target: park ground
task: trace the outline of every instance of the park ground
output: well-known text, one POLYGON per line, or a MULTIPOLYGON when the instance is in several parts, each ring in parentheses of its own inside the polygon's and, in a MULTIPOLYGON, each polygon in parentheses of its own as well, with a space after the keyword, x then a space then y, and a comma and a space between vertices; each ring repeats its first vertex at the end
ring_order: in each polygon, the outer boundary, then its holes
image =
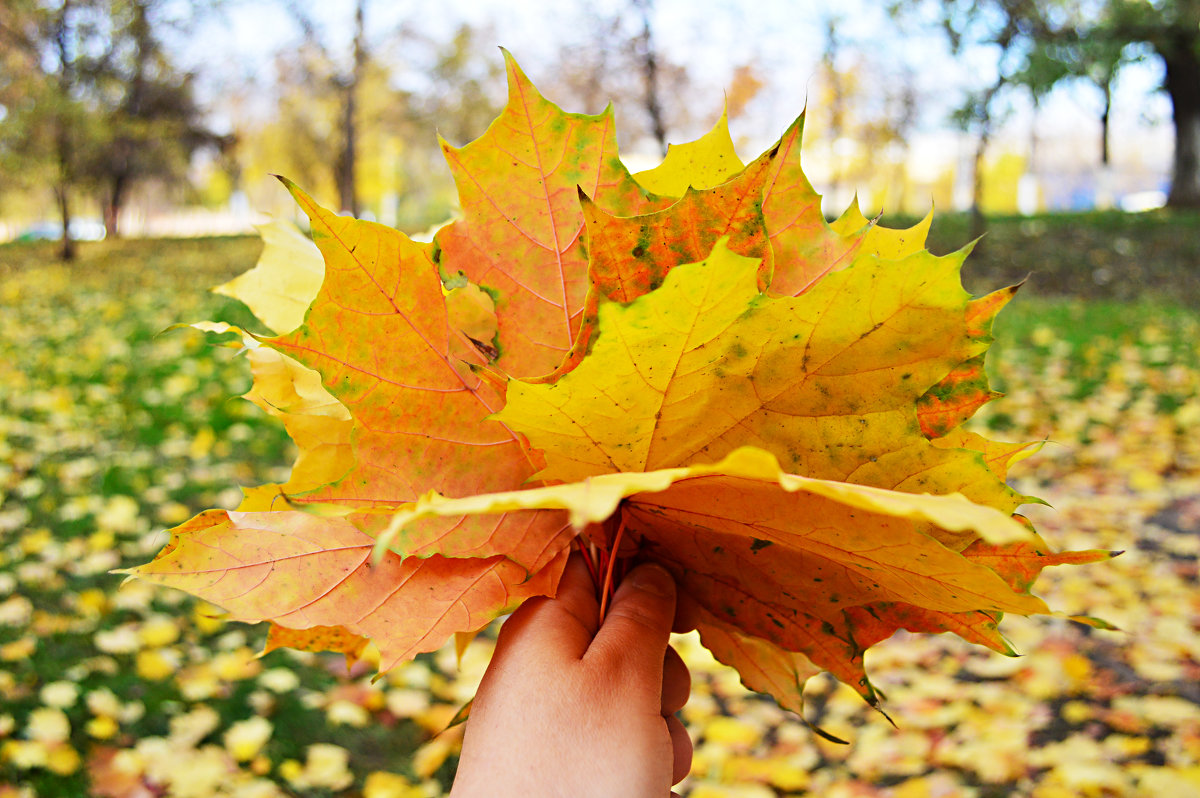
MULTIPOLYGON (((0 246, 0 796, 261 797, 285 795, 408 798, 441 796, 453 773, 457 732, 438 733, 473 692, 490 648, 485 637, 457 665, 452 649, 423 657, 378 679, 331 656, 276 651, 261 657, 264 629, 223 621, 217 608, 110 573, 151 558, 165 541, 165 529, 208 507, 236 505, 240 486, 284 479, 293 453, 283 429, 238 396, 249 388, 248 368, 236 354, 191 330, 163 331, 174 323, 210 319, 253 325, 244 306, 206 290, 253 265, 260 245, 254 237, 86 243, 76 264, 57 264, 52 244, 0 246)), ((810 683, 809 719, 850 744, 828 744, 763 697, 748 694, 688 636, 677 641, 696 677, 693 696, 683 714, 697 747, 693 773, 680 792, 693 798, 850 798, 1154 796, 1200 793, 1200 215, 1112 213, 994 220, 967 263, 963 281, 974 294, 1025 279, 1021 293, 999 318, 988 365, 994 385, 1008 395, 982 409, 973 423, 996 439, 1047 442, 1013 470, 1015 488, 1048 502, 1027 512, 1055 548, 1125 550, 1109 563, 1048 569, 1035 589, 1057 610, 1103 617, 1122 631, 1095 631, 1060 618, 1007 618, 1001 628, 1023 656, 1008 658, 942 637, 899 636, 869 652, 868 665, 896 727, 861 703, 852 690, 820 677, 810 683)), ((946 253, 969 239, 967 219, 950 215, 934 223, 930 249, 946 253)))

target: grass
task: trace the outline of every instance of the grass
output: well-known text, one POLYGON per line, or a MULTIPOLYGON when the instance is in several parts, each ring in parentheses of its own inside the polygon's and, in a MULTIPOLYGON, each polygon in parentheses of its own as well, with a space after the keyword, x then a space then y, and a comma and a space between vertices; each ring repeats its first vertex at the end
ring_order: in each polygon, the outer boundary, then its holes
MULTIPOLYGON (((230 349, 209 346, 204 335, 188 330, 165 331, 175 322, 208 319, 255 325, 242 305, 206 291, 252 265, 260 246, 254 238, 84 244, 77 264, 55 264, 49 245, 15 245, 0 249, 4 314, 0 327, 0 575, 4 575, 0 616, 0 730, 6 718, 19 733, 46 703, 46 684, 75 684, 79 697, 60 709, 70 724, 69 736, 20 733, 0 754, 0 784, 28 784, 41 796, 87 795, 91 757, 110 748, 136 750, 139 740, 182 740, 172 730, 199 705, 217 711, 214 737, 270 704, 272 724, 288 733, 272 735, 257 755, 272 763, 305 762, 308 745, 321 742, 354 744, 358 786, 371 770, 406 770, 396 751, 412 752, 427 734, 412 718, 358 726, 329 719, 327 695, 352 683, 338 659, 273 653, 256 660, 265 629, 224 626, 214 611, 168 591, 118 588, 122 579, 109 571, 149 560, 165 540, 159 531, 209 507, 236 505, 239 487, 286 476, 293 449, 283 429, 236 396, 249 389, 249 375, 230 349), (116 695, 116 732, 100 723, 98 737, 87 730, 99 715, 86 700, 99 689, 116 695), (278 692, 263 687, 259 676, 284 667, 301 676, 294 689, 278 692)), ((225 780, 246 790, 262 781, 249 761, 242 776, 225 780)), ((201 747, 170 754, 202 769, 201 747)), ((385 686, 365 689, 371 702, 386 701, 385 686)), ((222 758, 209 765, 224 773, 232 764, 222 758)))
MULTIPOLYGON (((52 243, 0 246, 0 796, 128 795, 145 782, 164 795, 438 796, 453 770, 452 745, 432 735, 462 703, 486 658, 486 643, 461 675, 444 652, 375 680, 332 657, 273 652, 257 660, 263 629, 224 623, 215 610, 176 593, 122 583, 110 570, 149 560, 165 541, 162 530, 205 508, 236 504, 239 486, 284 479, 293 454, 283 429, 236 396, 249 388, 248 373, 234 352, 191 330, 163 331, 174 323, 208 319, 255 326, 244 306, 206 291, 249 267, 260 248, 256 238, 84 243, 77 264, 56 264, 52 243), (271 727, 259 746, 252 739, 264 720, 271 727)), ((1011 438, 1061 441, 1021 467, 1019 488, 1052 499, 1062 515, 1046 522, 1047 537, 1065 546, 1121 548, 1140 543, 1161 553, 1093 576, 1050 574, 1046 593, 1054 606, 1105 613, 1153 645, 1119 647, 1109 635, 1017 627, 1015 636, 1029 655, 1006 677, 1000 706, 992 676, 997 658, 932 639, 903 641, 879 654, 898 732, 828 684, 813 699, 830 731, 863 742, 840 750, 795 733, 797 724, 732 684, 728 673, 689 648, 697 688, 686 717, 698 745, 692 796, 826 794, 834 785, 872 796, 912 783, 905 795, 1094 794, 1167 794, 1200 758, 1200 712, 1160 701, 1187 696, 1197 657, 1176 639, 1200 617, 1186 598, 1197 552, 1145 519, 1200 482, 1200 287, 1200 216, 1100 214, 993 220, 988 237, 967 262, 966 284, 977 293, 1034 274, 998 321, 989 366, 994 384, 1010 395, 983 408, 975 423, 1011 438), (1076 765, 1094 754, 1105 782, 1093 787, 1076 765), (1036 746, 1073 745, 1055 761, 1038 759, 1036 746), (944 714, 926 733, 916 720, 932 706, 944 714), (925 752, 912 761, 887 758, 909 745, 925 752), (1000 732, 1018 722, 1031 730, 1009 740, 1000 732), (1111 759, 1121 766, 1117 777, 1101 767, 1111 759)), ((946 216, 934 223, 932 249, 945 252, 967 239, 965 217, 946 216)))
MULTIPOLYGON (((1151 301, 1191 308, 1200 307, 1200 211, 1162 211, 1130 215, 1116 211, 1102 212, 1049 214, 1030 217, 1000 217, 987 220, 986 232, 973 251, 963 276, 967 288, 975 293, 1026 280, 1030 294, 1125 302, 1151 301)), ((929 250, 940 254, 957 249, 973 238, 969 217, 964 214, 936 214, 929 238, 929 250)), ((886 226, 903 226, 916 220, 883 220, 886 226)))

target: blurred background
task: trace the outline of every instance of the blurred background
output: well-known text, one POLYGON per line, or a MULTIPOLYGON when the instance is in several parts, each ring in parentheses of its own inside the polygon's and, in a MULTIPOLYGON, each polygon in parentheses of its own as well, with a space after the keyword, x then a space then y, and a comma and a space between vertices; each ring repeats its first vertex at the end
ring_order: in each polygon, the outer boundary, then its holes
POLYGON ((992 386, 1006 393, 969 422, 992 439, 1046 442, 1010 473, 1014 488, 1048 502, 1027 512, 1052 548, 1125 550, 1109 564, 1046 569, 1035 590, 1064 613, 1101 616, 1124 631, 1099 631, 1057 618, 1006 618, 1002 629, 1022 656, 1010 659, 950 638, 901 634, 867 652, 867 665, 896 727, 825 676, 807 685, 809 720, 850 743, 831 744, 740 684, 687 636, 676 639, 695 676, 684 717, 697 748, 694 769, 679 791, 691 798, 1184 797, 1200 790, 1200 0, 623 0, 496 2, 489 0, 0 0, 0 796, 435 798, 449 789, 460 730, 442 731, 472 693, 486 663, 492 638, 484 634, 458 664, 452 647, 375 678, 369 659, 350 668, 340 657, 263 649, 265 629, 226 622, 217 608, 110 573, 149 560, 167 540, 166 529, 209 507, 235 507, 245 486, 284 481, 296 454, 281 425, 238 396, 251 387, 247 363, 217 337, 168 326, 210 318, 261 330, 244 305, 208 290, 253 266, 262 245, 252 226, 297 213, 272 174, 287 175, 324 204, 416 233, 453 215, 457 199, 437 139, 459 146, 480 135, 505 101, 503 46, 545 95, 568 111, 595 113, 614 103, 622 156, 633 172, 656 164, 669 143, 697 139, 725 112, 742 159, 757 157, 806 107, 804 166, 832 219, 854 200, 889 227, 909 226, 935 208, 929 248, 940 255, 986 233, 965 264, 964 284, 975 295, 1025 279, 1020 295, 999 317, 987 364, 992 386))
POLYGON ((480 135, 505 98, 500 45, 509 49, 546 95, 567 110, 597 114, 610 101, 617 105, 621 151, 635 169, 659 156, 668 142, 692 140, 713 125, 725 103, 735 140, 749 158, 769 146, 807 104, 806 144, 810 176, 836 216, 856 193, 864 210, 923 215, 931 207, 999 213, 1200 205, 1200 118, 1197 4, 1191 0, 843 0, 737 2, 668 0, 500 3, 489 0, 449 0, 433 12, 426 3, 367 0, 127 0, 7 1, 0 17, 3 60, 0 76, 0 239, 52 235, 65 211, 81 237, 206 234, 246 231, 264 213, 290 213, 291 204, 269 175, 284 173, 328 204, 412 231, 443 220, 454 207, 454 192, 440 158, 437 135, 458 146, 480 135))

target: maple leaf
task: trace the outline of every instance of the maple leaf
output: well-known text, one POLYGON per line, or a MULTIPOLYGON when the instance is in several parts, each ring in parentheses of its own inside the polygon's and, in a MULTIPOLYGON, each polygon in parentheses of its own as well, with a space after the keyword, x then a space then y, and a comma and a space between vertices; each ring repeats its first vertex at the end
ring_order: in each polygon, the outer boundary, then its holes
POLYGON ((776 145, 759 159, 772 161, 763 198, 763 212, 777 263, 772 283, 774 293, 796 295, 807 290, 825 275, 848 266, 856 255, 874 255, 883 259, 896 260, 921 252, 933 215, 906 231, 884 228, 866 220, 855 203, 832 225, 827 223, 821 205, 821 200, 804 173, 801 164, 801 142, 805 118, 803 113, 789 128, 776 145))
POLYGON ((654 168, 637 173, 633 177, 642 187, 655 194, 672 197, 681 197, 690 189, 704 189, 716 187, 744 170, 744 165, 736 152, 728 127, 727 109, 723 109, 720 117, 709 132, 695 141, 679 145, 669 144, 663 162, 654 168))
MULTIPOLYGON (((430 490, 466 494, 518 486, 534 471, 515 435, 486 417, 501 406, 504 394, 450 354, 472 352, 472 347, 454 347, 455 335, 435 267, 428 258, 430 248, 382 226, 334 216, 296 189, 297 200, 309 213, 326 265, 326 278, 301 327, 282 337, 252 343, 253 354, 265 343, 286 355, 252 355, 257 383, 248 398, 283 418, 302 452, 288 484, 250 489, 240 510, 270 510, 305 503, 338 503, 355 508, 403 504, 430 490), (329 335, 327 331, 352 326, 367 337, 329 335), (382 338, 396 347, 384 355, 373 347, 382 338), (319 373, 323 384, 314 386, 312 377, 319 373)), ((335 568, 317 552, 345 547, 345 531, 333 520, 299 527, 286 511, 255 513, 253 527, 217 514, 203 515, 172 531, 171 570, 161 570, 163 557, 130 573, 207 596, 241 620, 270 620, 296 634, 301 617, 306 624, 343 628, 346 653, 359 647, 355 635, 376 638, 378 626, 364 626, 354 607, 336 592, 320 622, 291 612, 293 595, 254 581, 250 570, 226 567, 219 587, 209 587, 201 574, 186 574, 187 564, 201 563, 214 538, 231 553, 227 563, 238 562, 244 547, 270 532, 281 550, 293 543, 312 549, 303 558, 287 554, 271 567, 280 571, 303 569, 307 560, 335 568), (252 616, 233 609, 221 589, 250 580, 249 596, 263 599, 252 616)), ((451 534, 466 584, 503 572, 505 581, 554 592, 569 537, 563 520, 547 514, 524 513, 488 518, 454 519, 422 529, 431 542, 451 534), (482 542, 505 543, 503 569, 489 556, 470 558, 482 542)), ((472 632, 511 607, 494 597, 484 597, 465 625, 440 632, 472 632)), ((440 606, 435 594, 426 594, 432 616, 472 603, 450 591, 440 606)), ((398 596, 423 590, 420 581, 408 581, 398 596)), ((323 646, 332 637, 318 634, 305 647, 323 646)), ((370 528, 371 516, 358 516, 361 527, 370 528)))
POLYGON ((288 629, 312 630, 304 642, 315 644, 314 636, 328 634, 322 627, 336 627, 376 643, 385 669, 422 652, 438 649, 454 632, 476 631, 531 596, 552 594, 566 559, 566 549, 559 551, 551 563, 532 575, 523 567, 502 556, 488 558, 402 557, 392 554, 371 564, 375 540, 346 519, 328 518, 297 511, 252 513, 212 510, 174 529, 168 546, 153 562, 130 571, 141 579, 183 589, 225 608, 233 619, 249 622, 268 620, 288 629))
POLYGON ((340 651, 353 658, 373 639, 386 667, 454 637, 458 643, 529 597, 553 594, 570 549, 606 561, 632 558, 662 563, 697 609, 701 642, 754 688, 801 713, 804 680, 824 669, 878 703, 863 663, 866 649, 900 630, 957 635, 1005 654, 1014 653, 998 629, 1003 612, 1048 613, 1031 586, 1045 566, 1101 561, 1113 552, 1053 552, 1015 509, 1029 500, 1006 485, 1008 467, 1037 448, 988 440, 960 426, 994 397, 983 366, 994 320, 1016 287, 972 299, 958 277, 969 249, 937 258, 923 248, 931 217, 906 230, 885 229, 854 206, 830 224, 799 162, 803 116, 765 153, 744 167, 733 148, 724 114, 700 141, 672 148, 661 166, 631 177, 617 156, 611 110, 597 116, 564 113, 540 95, 506 52, 510 99, 483 137, 460 148, 442 145, 459 190, 463 214, 424 245, 381 225, 335 216, 288 183, 311 224, 321 263, 289 233, 266 229, 267 246, 255 276, 222 288, 255 308, 281 336, 242 338, 256 381, 247 398, 283 421, 300 454, 288 482, 249 489, 238 511, 209 511, 172 530, 171 541, 154 561, 129 573, 194 592, 245 621, 271 620, 269 644, 340 651), (289 275, 279 254, 288 252, 307 276, 289 275))
POLYGON ((804 124, 802 115, 780 141, 748 167, 736 172, 741 163, 733 149, 724 114, 711 131, 696 142, 671 149, 661 166, 635 176, 644 184, 678 200, 665 208, 633 216, 608 214, 581 196, 587 221, 590 284, 581 325, 570 353, 560 367, 539 381, 552 381, 577 366, 591 345, 599 304, 606 300, 628 302, 658 286, 673 267, 705 257, 719 238, 729 236, 728 246, 738 254, 759 258, 759 285, 776 293, 802 293, 825 273, 847 267, 856 254, 895 260, 921 252, 932 215, 908 230, 891 230, 867 221, 854 204, 831 226, 820 211, 821 202, 799 165, 799 137, 804 124))
POLYGON ((969 487, 969 496, 1015 507, 1019 502, 973 453, 934 447, 920 434, 914 402, 958 362, 979 347, 962 320, 968 298, 956 281, 961 257, 912 256, 898 267, 868 256, 850 270, 834 273, 801 297, 771 297, 758 290, 759 262, 735 255, 722 245, 707 260, 673 270, 658 290, 627 306, 609 302, 600 309, 601 334, 584 363, 552 384, 512 383, 500 420, 524 434, 548 460, 542 479, 573 480, 604 472, 647 470, 715 459, 745 444, 771 450, 789 472, 905 490, 945 493, 969 487))
MULTIPOLYGON (((197 323, 194 327, 216 333, 236 332, 240 335, 254 379, 252 389, 242 396, 281 421, 298 449, 298 455, 288 480, 282 484, 270 483, 243 489, 243 498, 237 508, 239 512, 263 512, 288 507, 294 499, 337 480, 354 468, 353 421, 348 411, 321 384, 319 373, 276 351, 263 346, 254 336, 225 324, 197 323)), ((342 627, 320 627, 310 630, 289 629, 271 621, 266 650, 284 646, 302 650, 342 652, 353 663, 369 641, 342 627)), ((280 306, 286 314, 305 296, 315 295, 317 288, 292 282, 289 286, 293 293, 270 293, 268 305, 283 297, 280 306)), ((274 259, 271 252, 278 238, 265 235, 264 257, 260 258, 259 265, 274 259)), ((235 281, 226 293, 238 299, 247 284, 235 281)), ((307 258, 311 254, 300 248, 295 254, 307 258)))
POLYGON ((324 265, 320 253, 311 240, 292 224, 278 218, 268 223, 256 226, 264 245, 258 261, 252 269, 213 290, 217 293, 243 301, 258 318, 272 330, 281 333, 293 330, 303 322, 304 314, 322 285, 324 265))
POLYGON ((473 281, 496 291, 502 297, 496 309, 503 345, 497 363, 515 376, 538 376, 559 367, 577 332, 587 287, 587 261, 581 241, 584 217, 576 194, 580 190, 614 212, 648 209, 654 205, 632 178, 618 157, 612 109, 600 115, 566 114, 542 96, 505 51, 509 88, 509 103, 483 136, 460 149, 443 142, 442 147, 459 191, 462 218, 439 231, 436 237, 438 263, 466 274, 473 281))
MULTIPOLYGON (((916 292, 904 284, 911 270, 883 269, 878 258, 868 258, 798 298, 771 298, 757 290, 758 263, 719 246, 706 261, 673 268, 659 288, 629 304, 609 303, 600 308, 599 334, 589 356, 575 369, 551 384, 510 383, 508 404, 497 418, 526 435, 548 462, 539 477, 573 484, 521 493, 490 504, 478 498, 440 504, 438 512, 491 512, 531 507, 568 507, 577 527, 606 520, 617 511, 605 474, 629 494, 645 492, 670 467, 710 461, 748 443, 766 448, 792 472, 879 487, 961 492, 1011 510, 1019 501, 975 451, 933 445, 920 433, 915 401, 973 345, 964 320, 965 295, 937 283, 937 269, 926 269, 916 292), (859 302, 865 297, 891 329, 869 315, 827 318, 832 302, 859 302), (871 368, 864 377, 853 368, 856 353, 871 368), (953 346, 952 324, 936 320, 958 320, 961 344, 953 346), (871 429, 871 417, 887 415, 887 427, 871 429), (594 515, 580 512, 580 501, 600 507, 594 515), (845 286, 872 285, 876 279, 895 283, 852 290, 845 286), (870 340, 881 329, 887 343, 870 340)), ((896 529, 873 527, 860 512, 837 524, 837 510, 821 505, 801 506, 741 481, 730 485, 702 484, 685 468, 690 483, 667 493, 689 497, 665 510, 661 499, 627 498, 619 517, 644 557, 660 561, 713 616, 754 637, 787 639, 785 646, 872 694, 861 668, 861 652, 843 613, 849 607, 920 595, 925 609, 945 613, 1046 611, 1040 601, 996 595, 955 602, 968 584, 999 586, 1003 580, 937 540, 964 545, 979 533, 963 535, 963 526, 924 516, 937 530, 911 529, 912 545, 929 549, 901 554, 896 529), (865 531, 864 548, 889 550, 887 560, 918 570, 934 563, 937 574, 967 569, 953 587, 915 587, 904 578, 889 585, 885 562, 846 559, 855 536, 865 531), (815 551, 780 533, 815 517, 833 536, 815 551), (778 602, 778 596, 808 596, 803 612, 778 602), (781 548, 760 557, 756 547, 783 541, 781 548)), ((398 531, 422 514, 414 511, 393 524, 398 531)), ((947 618, 942 631, 969 625, 947 618)))
MULTIPOLYGON (((304 500, 363 507, 403 504, 432 489, 450 495, 466 495, 519 486, 534 472, 515 433, 488 417, 503 406, 503 390, 476 375, 469 365, 451 355, 468 351, 464 346, 456 350, 442 286, 430 257, 432 249, 383 226, 335 216, 295 189, 299 203, 310 215, 316 240, 326 260, 327 279, 300 329, 267 343, 321 373, 324 385, 347 407, 355 422, 355 470, 323 490, 305 495, 304 500)), ((460 554, 472 552, 476 540, 509 540, 515 548, 531 537, 530 525, 548 530, 559 549, 568 545, 561 520, 539 516, 503 517, 494 524, 466 518, 426 532, 433 540, 452 532, 460 554)), ((558 550, 538 545, 507 552, 534 571, 554 558, 558 550)))
MULTIPOLYGON (((277 487, 277 495, 300 495, 339 480, 353 468, 354 458, 352 444, 353 422, 348 410, 321 385, 319 374, 280 352, 261 346, 254 346, 246 351, 255 383, 244 397, 280 420, 299 450, 298 458, 286 483, 277 487)), ((262 506, 265 485, 249 492, 239 509, 244 510, 258 509, 269 510, 271 506, 262 506)))

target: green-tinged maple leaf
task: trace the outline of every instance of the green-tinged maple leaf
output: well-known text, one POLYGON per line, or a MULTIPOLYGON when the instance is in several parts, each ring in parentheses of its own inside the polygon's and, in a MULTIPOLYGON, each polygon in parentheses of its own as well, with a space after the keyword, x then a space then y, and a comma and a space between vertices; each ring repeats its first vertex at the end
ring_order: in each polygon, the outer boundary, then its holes
POLYGON ((438 262, 499 293, 497 312, 503 346, 497 361, 510 375, 535 376, 557 369, 569 349, 578 328, 587 289, 587 261, 581 240, 584 219, 577 195, 580 190, 614 213, 629 213, 654 207, 618 158, 612 110, 597 116, 565 113, 542 96, 506 52, 509 88, 508 104, 482 137, 458 149, 443 142, 443 150, 458 188, 462 218, 440 230, 436 237, 438 262))
POLYGON ((238 512, 209 511, 176 528, 163 553, 131 574, 196 593, 245 621, 271 620, 270 643, 359 654, 369 638, 380 648, 384 668, 454 637, 460 646, 489 621, 530 597, 553 594, 570 548, 662 564, 697 611, 701 641, 749 685, 800 713, 805 679, 824 669, 878 703, 863 663, 865 650, 899 630, 954 634, 1004 654, 1014 653, 999 630, 1002 614, 1050 611, 1030 590, 1045 566, 1098 562, 1112 551, 1054 552, 1015 510, 1030 499, 1007 487, 1008 468, 1038 446, 991 441, 960 426, 994 397, 983 366, 994 320, 1016 287, 972 299, 959 277, 968 250, 937 258, 923 248, 931 217, 906 230, 889 230, 864 217, 856 204, 830 224, 799 162, 803 116, 764 154, 744 167, 732 146, 724 115, 702 140, 673 148, 661 166, 632 178, 617 157, 612 114, 567 115, 540 95, 508 55, 509 103, 483 137, 461 148, 443 146, 461 196, 462 216, 424 245, 384 226, 336 216, 291 186, 310 223, 322 263, 293 241, 269 243, 257 277, 229 288, 284 334, 269 339, 242 335, 256 383, 247 398, 283 421, 300 455, 288 482, 249 489, 238 512), (291 247, 302 271, 324 274, 319 290, 281 268, 280 247, 291 247))
POLYGON ((744 165, 737 154, 728 127, 727 111, 723 109, 721 116, 710 131, 696 141, 678 145, 670 144, 663 162, 655 168, 637 173, 633 176, 638 183, 653 194, 672 197, 683 197, 689 188, 704 189, 716 187, 744 170, 744 165))
POLYGON ((990 440, 978 434, 963 429, 959 427, 932 441, 933 445, 943 448, 963 449, 981 453, 985 463, 997 479, 1007 480, 1008 470, 1011 466, 1032 455, 1041 447, 1041 443, 1008 443, 990 440))
POLYGON ((961 256, 937 258, 921 252, 897 264, 866 256, 797 297, 771 297, 758 289, 759 262, 735 255, 721 244, 705 261, 673 269, 659 289, 628 305, 609 303, 600 307, 600 333, 589 356, 575 369, 551 384, 510 383, 508 403, 497 418, 524 435, 548 460, 540 478, 567 481, 607 472, 653 469, 716 459, 742 445, 755 445, 772 452, 790 472, 902 490, 941 493, 965 490, 971 498, 1013 509, 1020 503, 974 452, 933 447, 921 433, 914 403, 955 365, 980 347, 963 322, 968 297, 957 281, 961 256))

